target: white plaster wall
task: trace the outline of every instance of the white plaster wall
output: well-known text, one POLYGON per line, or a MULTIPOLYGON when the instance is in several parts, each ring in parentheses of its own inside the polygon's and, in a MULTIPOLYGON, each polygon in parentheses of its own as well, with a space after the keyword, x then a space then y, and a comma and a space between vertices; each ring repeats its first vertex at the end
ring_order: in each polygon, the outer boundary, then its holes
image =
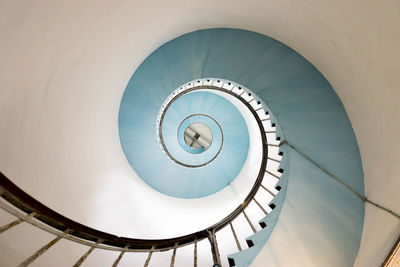
MULTIPOLYGON (((181 34, 202 28, 219 27, 231 27, 248 29, 269 35, 289 45, 313 63, 328 79, 345 105, 359 142, 364 167, 366 196, 400 214, 400 199, 398 195, 400 187, 400 144, 399 93, 400 79, 400 2, 396 0, 375 1, 371 0, 333 1, 301 0, 195 1, 114 1, 110 0, 56 1, 34 1, 2 0, 0 6, 0 169, 34 196, 50 206, 66 203, 60 212, 81 221, 88 215, 80 212, 79 205, 71 201, 70 196, 85 194, 92 199, 106 179, 104 174, 118 166, 117 172, 124 172, 130 168, 128 164, 120 161, 120 143, 116 137, 118 107, 123 90, 134 70, 149 53, 165 42, 181 34), (86 177, 98 177, 98 186, 88 183, 86 177), (65 187, 59 187, 60 179, 65 187)), ((375 266, 381 263, 400 231, 399 221, 367 204, 363 237, 357 266, 375 266)), ((95 201, 90 203, 92 210, 100 209, 104 203, 95 201)))

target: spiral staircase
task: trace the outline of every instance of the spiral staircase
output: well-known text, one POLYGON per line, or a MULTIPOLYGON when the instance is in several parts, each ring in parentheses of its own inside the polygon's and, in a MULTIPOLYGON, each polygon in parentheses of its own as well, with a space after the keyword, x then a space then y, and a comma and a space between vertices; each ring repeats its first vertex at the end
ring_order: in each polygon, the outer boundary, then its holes
MULTIPOLYGON (((3 4, 5 10, 25 16, 32 23, 15 23, 24 27, 13 32, 6 32, 13 18, 3 23, 4 36, 10 36, 4 47, 34 31, 46 33, 26 51, 25 78, 17 78, 12 64, 0 78, 6 88, 3 99, 1 172, 1 263, 5 266, 179 266, 373 266, 380 264, 395 264, 398 251, 394 245, 399 231, 398 198, 389 192, 398 188, 396 180, 387 174, 390 187, 384 189, 371 178, 369 157, 366 170, 363 147, 366 142, 358 124, 353 133, 355 111, 344 96, 344 107, 332 86, 312 64, 291 48, 269 36, 235 27, 190 31, 192 25, 164 38, 162 32, 158 41, 137 29, 124 50, 113 49, 125 31, 132 31, 124 22, 133 20, 128 11, 132 7, 146 10, 146 4, 133 5, 122 2, 114 5, 100 4, 87 14, 101 14, 100 19, 89 15, 87 24, 74 24, 72 19, 65 32, 67 43, 62 42, 62 33, 49 31, 60 28, 57 24, 44 26, 36 21, 41 5, 21 8, 14 3, 3 4), (211 135, 207 137, 191 128, 192 123, 201 123, 209 128, 211 135), (48 52, 49 73, 36 66, 48 52), (112 33, 108 42, 102 43, 104 32, 112 33), (126 52, 138 48, 143 54, 130 55, 126 52), (36 55, 43 45, 49 45, 49 50, 36 55), (191 131, 191 145, 186 140, 187 128, 191 131), (43 85, 34 77, 49 77, 43 85), (210 138, 205 148, 198 139, 210 138), (81 30, 94 35, 74 36, 81 30), (28 80, 41 89, 29 87, 28 80), (60 63, 61 56, 71 65, 60 63), (116 31, 111 25, 124 26, 116 31), (152 42, 152 50, 143 45, 152 42), (197 141, 201 148, 190 146, 197 141), (381 193, 373 195, 371 187, 381 193), (103 54, 109 47, 113 53, 103 54), (110 61, 96 61, 106 57, 110 61)), ((48 4, 55 14, 73 14, 86 7, 67 4, 72 10, 48 4)), ((21 41, 3 58, 9 63, 24 46, 21 41)), ((161 3, 158 10, 175 13, 161 3)), ((271 31, 245 27, 260 32, 275 35, 271 31)), ((191 25, 192 18, 178 12, 191 25)), ((210 28, 196 22, 194 28, 210 28)), ((60 25, 71 18, 59 18, 60 25)), ((54 19, 41 17, 40 22, 54 19)), ((265 5, 253 2, 255 8, 265 5)), ((399 132, 394 129, 389 138, 399 132)), ((157 33, 162 30, 149 26, 157 33)), ((204 17, 213 16, 210 10, 204 17)), ((372 127, 369 136, 377 131, 372 127)), ((170 21, 162 29, 175 23, 170 21)), ((223 22, 222 26, 236 26, 223 22)), ((388 162, 396 162, 393 155, 388 162)), ((274 4, 272 10, 280 10, 274 4)), ((235 6, 229 10, 235 14, 235 6)))

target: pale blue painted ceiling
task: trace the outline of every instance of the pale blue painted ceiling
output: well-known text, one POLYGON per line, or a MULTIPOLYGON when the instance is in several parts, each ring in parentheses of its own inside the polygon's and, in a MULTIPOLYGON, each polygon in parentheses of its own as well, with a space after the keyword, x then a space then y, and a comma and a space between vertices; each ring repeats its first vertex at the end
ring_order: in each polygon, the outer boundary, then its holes
POLYGON ((237 176, 246 160, 249 146, 249 138, 247 126, 241 114, 233 104, 223 97, 209 92, 194 92, 186 94, 174 101, 166 111, 162 126, 162 135, 167 151, 172 155, 174 160, 170 159, 158 141, 156 130, 157 116, 148 119, 146 113, 156 114, 161 106, 149 104, 156 101, 151 94, 147 95, 143 92, 150 92, 144 87, 139 88, 128 86, 122 102, 119 118, 120 135, 122 147, 127 158, 132 167, 145 182, 158 191, 171 196, 185 198, 199 198, 218 192, 230 184, 237 176), (213 142, 209 149, 203 153, 195 154, 185 151, 179 143, 179 137, 178 132, 180 125, 185 119, 194 114, 204 114, 210 117, 200 116, 192 117, 189 123, 198 121, 206 123, 213 132, 213 142), (194 167, 183 166, 177 162, 189 165, 194 167), (141 90, 141 94, 136 94, 135 90, 141 90), (139 110, 133 111, 130 107, 134 107, 139 110))
MULTIPOLYGON (((244 85, 257 95, 268 108, 275 123, 280 126, 277 131, 281 139, 289 141, 360 194, 364 193, 363 171, 357 142, 353 130, 342 103, 329 83, 313 65, 289 47, 267 36, 243 30, 233 29, 209 29, 186 34, 165 44, 151 54, 134 73, 128 85, 121 103, 119 122, 122 146, 125 146, 123 136, 136 127, 143 128, 152 127, 158 111, 166 97, 176 88, 188 81, 205 77, 217 77, 237 82, 244 85), (144 99, 153 99, 145 103, 152 108, 147 112, 142 112, 144 99), (123 114, 140 115, 140 123, 123 114)), ((279 247, 288 234, 292 236, 291 242, 285 243, 285 250, 296 252, 296 247, 301 246, 304 253, 320 255, 315 263, 320 259, 330 259, 320 263, 332 266, 350 266, 354 263, 359 247, 363 225, 364 211, 363 203, 350 190, 334 181, 316 166, 306 161, 295 151, 286 145, 281 148, 286 151, 289 158, 285 166, 283 189, 275 201, 277 208, 275 215, 264 218, 268 225, 266 229, 249 238, 254 241, 254 246, 232 256, 238 266, 247 266, 265 244, 273 249, 279 247)), ((142 132, 140 138, 136 141, 146 153, 154 153, 159 147, 144 141, 148 133, 142 132)), ((159 158, 141 158, 133 163, 145 168, 151 168, 159 158)), ((278 265, 285 260, 277 255, 273 262, 278 265)), ((151 138, 155 138, 155 130, 151 138)))

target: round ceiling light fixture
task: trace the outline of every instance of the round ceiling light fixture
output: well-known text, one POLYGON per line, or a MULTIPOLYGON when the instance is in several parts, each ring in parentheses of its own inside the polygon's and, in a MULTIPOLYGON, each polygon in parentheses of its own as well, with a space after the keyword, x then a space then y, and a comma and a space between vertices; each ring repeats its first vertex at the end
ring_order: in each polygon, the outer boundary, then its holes
POLYGON ((199 153, 206 151, 210 146, 212 142, 212 134, 210 129, 205 124, 198 122, 200 123, 193 123, 188 126, 187 127, 184 132, 184 139, 185 143, 191 148, 198 149, 201 151, 199 153))
MULTIPOLYGON (((177 136, 180 146, 186 151, 193 154, 197 154, 202 153, 208 150, 212 145, 213 141, 213 137, 215 133, 213 135, 213 130, 220 131, 221 134, 217 133, 218 137, 222 135, 222 130, 218 123, 210 117, 204 114, 196 114, 185 118, 179 126, 177 136), (212 127, 217 124, 219 129, 212 127)), ((221 146, 222 148, 222 141, 221 146)))

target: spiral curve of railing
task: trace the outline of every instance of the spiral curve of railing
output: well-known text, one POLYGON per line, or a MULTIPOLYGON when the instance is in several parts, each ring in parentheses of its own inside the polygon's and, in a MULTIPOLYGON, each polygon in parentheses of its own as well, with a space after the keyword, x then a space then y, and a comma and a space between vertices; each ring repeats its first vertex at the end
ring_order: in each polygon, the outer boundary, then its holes
MULTIPOLYGON (((154 253, 169 250, 173 251, 170 262, 170 266, 174 266, 176 251, 181 247, 194 244, 194 266, 197 266, 197 242, 207 238, 210 242, 214 266, 221 266, 221 259, 219 253, 216 233, 229 225, 239 251, 242 249, 232 223, 234 219, 243 214, 252 230, 255 234, 256 230, 245 210, 253 200, 264 214, 268 215, 268 211, 254 198, 260 186, 275 198, 276 194, 264 186, 262 182, 267 171, 267 162, 271 160, 280 163, 280 160, 269 157, 268 152, 268 146, 280 147, 275 143, 268 143, 266 133, 272 133, 264 130, 263 121, 269 121, 270 117, 261 119, 260 114, 268 114, 260 102, 241 86, 225 80, 204 78, 192 81, 181 87, 167 103, 164 110, 177 98, 187 93, 204 89, 218 91, 231 95, 240 100, 251 112, 258 125, 262 143, 262 162, 255 183, 242 203, 225 218, 203 230, 187 235, 166 239, 138 239, 118 236, 88 227, 65 217, 41 203, 26 193, 16 185, 0 171, 0 194, 2 198, 0 202, 0 207, 16 217, 16 220, 0 227, 0 234, 23 222, 29 223, 56 236, 52 241, 44 246, 18 266, 27 266, 33 262, 61 239, 65 239, 85 245, 89 247, 88 251, 76 262, 74 266, 80 266, 94 249, 106 249, 120 252, 112 266, 117 266, 125 253, 134 252, 145 252, 149 253, 143 266, 148 266, 154 253)), ((272 174, 278 181, 280 176, 272 174)), ((234 267, 234 262, 230 261, 230 265, 234 267)), ((271 210, 276 206, 271 205, 271 210)), ((281 168, 278 172, 284 172, 281 168)), ((275 187, 279 191, 281 187, 275 187)))

